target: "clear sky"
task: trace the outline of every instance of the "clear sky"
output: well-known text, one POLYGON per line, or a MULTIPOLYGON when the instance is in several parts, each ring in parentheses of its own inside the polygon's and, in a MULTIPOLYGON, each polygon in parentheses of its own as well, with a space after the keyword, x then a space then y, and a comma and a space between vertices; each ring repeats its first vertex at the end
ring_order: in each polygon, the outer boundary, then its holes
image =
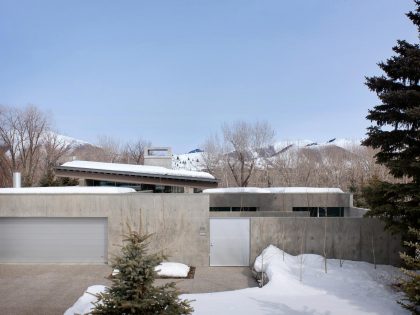
POLYGON ((108 135, 125 142, 141 137, 150 140, 156 145, 172 146, 177 154, 199 147, 207 136, 219 130, 222 122, 266 120, 275 127, 277 139, 310 139, 320 142, 335 137, 362 138, 369 123, 365 119, 368 109, 379 102, 364 84, 364 76, 380 73, 375 63, 391 56, 397 38, 418 42, 416 29, 404 14, 415 7, 411 0, 256 0, 122 1, 38 1, 0 0, 0 104, 11 105, 34 104, 50 112, 60 133, 93 142, 101 135, 108 135))

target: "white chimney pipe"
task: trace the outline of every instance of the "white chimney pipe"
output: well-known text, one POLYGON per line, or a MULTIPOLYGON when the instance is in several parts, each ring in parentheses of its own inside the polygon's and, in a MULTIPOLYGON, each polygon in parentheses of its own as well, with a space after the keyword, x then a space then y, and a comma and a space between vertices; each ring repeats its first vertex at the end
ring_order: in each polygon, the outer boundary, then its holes
POLYGON ((21 173, 19 172, 14 172, 13 175, 13 187, 16 188, 20 188, 21 186, 21 173))

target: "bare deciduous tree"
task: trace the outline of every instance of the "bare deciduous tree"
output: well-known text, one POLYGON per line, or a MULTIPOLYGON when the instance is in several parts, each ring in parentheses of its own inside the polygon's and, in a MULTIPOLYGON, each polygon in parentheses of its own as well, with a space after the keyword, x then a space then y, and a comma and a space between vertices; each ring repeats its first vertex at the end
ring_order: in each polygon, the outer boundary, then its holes
POLYGON ((71 144, 65 141, 59 137, 57 133, 53 132, 47 132, 43 138, 42 144, 44 156, 44 164, 46 169, 49 169, 58 165, 61 158, 67 154, 71 149, 71 144))
POLYGON ((261 150, 265 149, 272 144, 274 137, 274 131, 270 125, 266 122, 257 122, 253 124, 241 121, 239 121, 232 124, 224 124, 222 127, 222 131, 226 146, 229 151, 227 154, 227 163, 238 186, 244 187, 248 186, 249 180, 254 171, 258 159, 261 155, 261 150))
POLYGON ((217 134, 216 134, 207 138, 203 146, 204 152, 202 153, 205 171, 215 174, 218 172, 218 169, 223 167, 223 162, 224 158, 222 145, 219 138, 217 134))
POLYGON ((150 147, 152 142, 141 139, 131 143, 128 143, 125 147, 123 154, 123 159, 124 161, 125 159, 128 164, 144 164, 144 158, 145 148, 150 147))
POLYGON ((0 111, 0 137, 8 149, 7 153, 9 157, 7 164, 10 175, 14 171, 21 171, 23 179, 23 186, 32 186, 35 181, 35 175, 38 169, 40 158, 40 153, 42 145, 42 137, 49 129, 49 121, 46 115, 33 105, 30 105, 24 108, 2 107, 0 111))
POLYGON ((251 177, 255 172, 259 158, 265 158, 265 150, 272 145, 274 137, 274 132, 271 126, 266 122, 247 123, 243 121, 239 121, 234 123, 222 125, 222 141, 216 136, 208 138, 204 146, 206 151, 204 158, 208 172, 216 173, 216 168, 220 169, 224 169, 221 173, 226 175, 225 169, 229 170, 229 172, 232 176, 236 186, 244 187, 248 186, 251 177))
POLYGON ((118 162, 121 160, 122 150, 122 146, 121 142, 109 136, 105 136, 103 135, 98 137, 98 143, 100 159, 101 159, 105 162, 109 162, 111 163, 118 162))

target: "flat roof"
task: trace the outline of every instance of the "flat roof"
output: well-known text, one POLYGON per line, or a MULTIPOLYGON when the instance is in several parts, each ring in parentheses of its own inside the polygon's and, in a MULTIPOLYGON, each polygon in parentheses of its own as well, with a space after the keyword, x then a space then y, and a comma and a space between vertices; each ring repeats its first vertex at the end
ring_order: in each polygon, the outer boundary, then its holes
POLYGON ((221 188, 207 189, 202 192, 205 193, 210 193, 208 194, 217 193, 345 193, 339 188, 335 188, 313 187, 270 187, 266 188, 252 187, 229 187, 227 188, 221 188))
POLYGON ((106 175, 111 176, 110 180, 115 181, 120 181, 152 183, 159 184, 163 179, 168 185, 210 187, 217 187, 218 180, 211 174, 204 172, 181 170, 175 170, 157 166, 151 166, 127 164, 84 161, 71 161, 55 168, 57 176, 66 177, 73 177, 99 179, 106 180, 106 175), (102 177, 97 177, 102 174, 102 177))
POLYGON ((136 192, 133 188, 116 187, 106 187, 72 186, 56 186, 54 187, 34 187, 12 188, 0 188, 0 194, 113 194, 132 193, 136 192))

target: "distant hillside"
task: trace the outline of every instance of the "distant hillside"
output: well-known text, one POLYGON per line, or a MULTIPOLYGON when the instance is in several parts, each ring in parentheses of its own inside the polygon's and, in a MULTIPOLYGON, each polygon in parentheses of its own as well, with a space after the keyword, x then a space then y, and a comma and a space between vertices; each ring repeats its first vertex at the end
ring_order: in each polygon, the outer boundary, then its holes
POLYGON ((87 141, 82 140, 78 139, 68 136, 53 132, 51 132, 46 136, 48 137, 49 135, 54 136, 56 136, 58 141, 63 144, 68 145, 73 149, 74 149, 81 146, 90 145, 87 141))
MULTIPOLYGON (((314 157, 318 160, 322 160, 324 155, 334 153, 345 158, 352 148, 360 146, 361 140, 338 138, 339 139, 333 138, 327 141, 299 140, 286 140, 277 142, 272 146, 260 149, 258 153, 261 157, 256 164, 263 168, 268 163, 277 157, 281 157, 290 160, 291 163, 299 152, 300 153, 306 155, 310 155, 314 157)), ((172 164, 174 169, 178 169, 193 170, 197 171, 205 169, 205 165, 202 150, 197 149, 184 154, 174 155, 172 164)))

